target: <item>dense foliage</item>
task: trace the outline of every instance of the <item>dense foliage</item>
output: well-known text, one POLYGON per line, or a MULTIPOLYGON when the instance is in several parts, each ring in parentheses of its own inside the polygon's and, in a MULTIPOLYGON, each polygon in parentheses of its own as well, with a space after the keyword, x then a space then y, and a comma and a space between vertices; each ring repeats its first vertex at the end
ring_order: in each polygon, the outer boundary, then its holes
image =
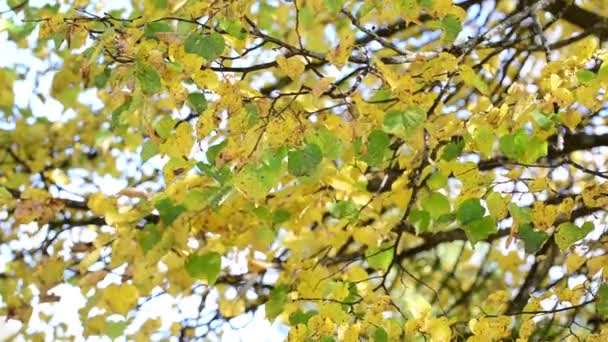
POLYGON ((0 17, 0 49, 28 56, 22 62, 3 64, 0 77, 0 316, 23 323, 15 334, 29 340, 55 340, 72 334, 53 318, 62 312, 36 310, 66 300, 53 291, 61 284, 78 289, 85 299, 79 310, 81 334, 147 340, 173 337, 182 340, 221 338, 231 322, 257 313, 288 326, 291 341, 608 341, 607 229, 608 185, 608 113, 606 103, 608 80, 608 2, 597 0, 467 0, 456 4, 449 0, 160 0, 118 1, 70 0, 38 7, 25 1, 9 0, 0 17), (161 295, 198 307, 196 316, 167 316, 158 311, 142 325, 134 319, 161 295))

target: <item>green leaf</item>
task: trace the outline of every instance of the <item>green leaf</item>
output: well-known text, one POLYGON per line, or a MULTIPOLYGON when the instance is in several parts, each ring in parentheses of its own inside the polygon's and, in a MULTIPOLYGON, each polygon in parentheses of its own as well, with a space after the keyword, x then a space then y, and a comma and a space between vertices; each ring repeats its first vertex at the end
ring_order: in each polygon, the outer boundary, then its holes
POLYGON ((570 222, 560 224, 557 228, 557 232, 555 235, 555 240, 560 249, 563 251, 567 250, 571 245, 577 241, 582 239, 589 233, 594 229, 593 223, 589 222, 585 222, 581 228, 570 222))
POLYGON ((499 147, 502 153, 510 159, 517 161, 529 163, 535 161, 539 158, 547 155, 548 145, 546 141, 542 141, 535 137, 528 136, 526 130, 522 128, 516 131, 515 133, 501 137, 499 141, 499 147))
POLYGON ((204 94, 199 92, 193 92, 195 93, 190 93, 187 98, 187 100, 190 106, 198 113, 202 113, 207 107, 207 102, 206 98, 204 94))
POLYGON ((438 192, 433 192, 422 204, 423 209, 429 213, 432 218, 436 218, 451 211, 451 206, 448 198, 444 195, 438 192))
POLYGON ((258 165, 248 164, 239 172, 233 177, 233 183, 237 189, 248 197, 257 200, 263 199, 277 182, 280 175, 280 169, 273 169, 270 167, 261 167, 258 165))
POLYGON ((607 319, 608 317, 608 286, 606 283, 602 283, 598 291, 597 296, 596 296, 598 300, 596 306, 597 313, 599 314, 602 319, 607 319))
POLYGON ((265 225, 263 225, 258 228, 257 233, 257 239, 261 242, 262 242, 267 246, 271 245, 274 241, 276 237, 276 232, 272 229, 265 225))
POLYGON ((447 175, 441 172, 435 172, 427 179, 426 183, 428 187, 432 190, 437 190, 446 186, 447 184, 448 179, 447 175))
POLYGON ((241 22, 235 19, 224 18, 219 20, 219 22, 223 29, 230 35, 240 40, 241 40, 245 39, 247 35, 246 31, 244 31, 241 22))
POLYGON ((12 195, 5 187, 1 186, 0 187, 0 208, 5 205, 13 202, 14 200, 12 195))
POLYGON ((289 321, 290 325, 294 326, 298 324, 307 324, 308 320, 318 314, 319 312, 315 310, 309 310, 305 312, 304 312, 299 309, 298 310, 289 315, 289 321))
POLYGON ((172 32, 172 26, 164 22, 156 21, 158 22, 153 22, 146 24, 144 31, 144 36, 147 38, 152 39, 156 39, 155 33, 160 32, 172 32))
POLYGON ((462 26, 457 16, 451 14, 446 15, 441 21, 441 27, 443 31, 443 42, 449 45, 453 44, 462 30, 462 26))
POLYGON ((185 268, 189 275, 195 278, 200 279, 204 277, 207 281, 209 285, 214 285, 221 271, 221 254, 214 252, 209 252, 201 255, 191 255, 187 260, 185 264, 185 268))
POLYGON ((251 210, 258 218, 266 222, 271 222, 272 218, 270 210, 266 207, 262 206, 257 206, 259 207, 253 207, 251 210))
POLYGON ((321 149, 324 157, 334 160, 339 159, 342 147, 342 142, 328 129, 324 127, 320 127, 309 139, 309 142, 317 144, 321 149))
POLYGON ((129 99, 112 111, 111 121, 110 126, 110 130, 114 130, 115 129, 121 125, 120 121, 122 113, 130 108, 131 102, 131 100, 129 99))
POLYGON ((388 342, 388 334, 382 327, 378 327, 374 332, 373 337, 375 342, 388 342))
POLYGON ((481 218, 485 215, 485 208, 481 204, 479 199, 475 198, 471 198, 464 201, 460 205, 457 212, 457 218, 460 223, 464 225, 481 218))
POLYGON ((107 67, 104 70, 95 77, 94 83, 97 88, 104 88, 111 75, 112 69, 111 69, 107 67))
POLYGON ((247 114, 247 127, 250 128, 254 126, 258 123, 259 119, 259 116, 257 107, 254 103, 250 103, 245 106, 245 107, 247 114))
POLYGON ((160 138, 166 139, 170 135, 174 128, 176 123, 174 119, 169 115, 164 115, 161 119, 154 124, 153 127, 160 138))
POLYGON ((202 162, 198 162, 195 167, 202 173, 212 177, 216 180, 221 184, 226 184, 230 180, 232 176, 232 172, 229 167, 225 165, 218 170, 213 166, 209 164, 202 162))
POLYGON ((366 258, 368 263, 370 267, 374 269, 387 271, 393 259, 393 249, 388 246, 384 245, 378 248, 370 248, 366 253, 366 258))
POLYGON ((220 142, 221 143, 215 145, 209 146, 207 150, 206 155, 207 160, 210 165, 215 166, 217 157, 218 155, 224 147, 228 144, 228 140, 227 139, 220 142))
POLYGON ((324 3, 326 7, 332 14, 336 14, 341 10, 345 0, 323 0, 324 3))
POLYGON ((519 237, 524 243, 526 253, 535 254, 540 248, 547 239, 548 235, 544 232, 535 230, 531 224, 527 223, 520 225, 518 235, 519 233, 519 237))
POLYGON ((354 202, 347 200, 348 201, 341 200, 331 205, 329 211, 332 216, 339 219, 350 217, 353 217, 358 214, 358 209, 354 202))
POLYGON ((167 5, 168 7, 167 0, 154 0, 154 4, 155 8, 160 9, 166 9, 167 5))
POLYGON ((174 205, 174 202, 170 198, 165 198, 156 203, 155 207, 159 211, 159 215, 162 222, 166 225, 171 225, 185 210, 186 212, 186 207, 182 205, 174 205))
POLYGON ((273 225, 277 225, 287 221, 291 217, 291 213, 287 210, 283 208, 280 208, 275 211, 274 212, 272 218, 273 225))
POLYGON ((322 161, 322 152, 320 148, 317 144, 308 144, 302 149, 288 152, 288 170, 290 174, 297 177, 304 176, 308 176, 312 175, 322 161))
POLYGON ((196 189, 192 189, 187 192, 183 204, 190 210, 195 211, 204 209, 208 204, 208 200, 211 195, 209 190, 196 189))
POLYGON ((335 342, 335 340, 333 336, 325 336, 320 339, 319 338, 319 342, 335 342))
POLYGON ((362 138, 359 136, 360 137, 356 137, 353 142, 353 149, 357 158, 361 157, 362 142, 362 138))
POLYGON ((177 24, 177 28, 176 33, 181 36, 187 36, 198 28, 198 25, 194 23, 190 22, 183 21, 179 20, 177 24))
POLYGON ((288 298, 287 299, 288 290, 287 285, 281 284, 272 289, 269 295, 269 299, 265 305, 265 310, 266 318, 272 321, 280 314, 283 312, 284 307, 287 302, 288 298))
POLYGON ((443 151, 442 157, 441 158, 446 161, 450 161, 458 157, 462 152, 464 148, 464 141, 459 141, 459 142, 447 144, 443 151))
MULTIPOLYGON (((495 132, 490 128, 486 126, 482 126, 477 128, 474 132, 472 141, 475 145, 479 153, 482 158, 490 158, 492 154, 494 148, 496 137, 495 132)), ((460 155, 460 152, 457 154, 460 155)), ((464 148, 464 141, 463 146, 464 148)))
MULTIPOLYGON (((8 38, 14 41, 17 42, 27 37, 37 26, 35 22, 27 22, 22 25, 15 24, 14 20, 10 18, 4 20, 5 29, 8 33, 8 38)), ((19 1, 19 3, 23 3, 23 1, 19 1)))
MULTIPOLYGON (((375 92, 372 96, 369 101, 372 102, 380 102, 388 99, 392 97, 392 92, 390 88, 381 88, 381 89, 375 92)), ((361 12, 357 13, 361 15, 361 12)))
POLYGON ((596 77, 595 73, 589 70, 580 70, 576 72, 576 77, 578 82, 582 84, 587 84, 594 80, 596 77))
POLYGON ((386 153, 390 144, 390 139, 388 135, 384 132, 379 130, 374 130, 369 134, 367 142, 367 150, 365 154, 362 158, 368 165, 373 166, 378 166, 384 161, 386 153))
POLYGON ((105 324, 105 332, 106 336, 110 338, 112 340, 116 339, 124 335, 124 331, 128 324, 128 322, 124 321, 106 321, 105 324))
POLYGON ((151 140, 147 140, 143 145, 142 147, 141 156, 143 162, 145 162, 157 154, 158 154, 158 147, 151 140))
POLYGON ((386 132, 403 137, 413 130, 421 126, 424 122, 426 118, 426 112, 419 107, 410 107, 403 111, 391 111, 385 114, 383 125, 386 132))
POLYGON ((513 203, 511 203, 508 209, 510 214, 513 218, 515 220, 521 224, 522 223, 528 223, 532 222, 532 212, 530 208, 526 208, 520 207, 517 205, 513 203))
POLYGON ((204 58, 208 61, 214 60, 224 51, 225 43, 223 36, 221 34, 214 32, 208 35, 203 35, 197 32, 192 32, 186 39, 184 43, 185 49, 186 52, 196 54, 204 58))
POLYGON ((513 134, 507 135, 500 138, 499 143, 499 147, 502 153, 506 155, 509 159, 519 160, 523 155, 525 151, 525 144, 526 140, 524 140, 527 136, 524 130, 520 130, 513 134))
POLYGON ((551 119, 551 118, 540 111, 537 110, 533 111, 532 116, 534 120, 542 130, 547 130, 555 126, 556 122, 551 119))
POLYGON ((142 89, 145 94, 153 94, 161 90, 161 80, 160 76, 154 68, 146 64, 141 63, 137 63, 136 72, 136 77, 142 89))
POLYGON ((599 68, 597 76, 599 80, 604 82, 607 81, 608 81, 608 64, 607 62, 603 62, 600 68, 599 68))
POLYGON ((475 220, 464 226, 464 230, 469 240, 473 244, 479 241, 484 240, 497 231, 497 226, 494 218, 490 216, 488 216, 475 220))
POLYGON ((441 215, 437 218, 434 220, 438 223, 450 223, 456 220, 456 213, 451 212, 451 213, 441 215))
POLYGON ((146 224, 142 230, 138 234, 138 239, 140 244, 145 254, 156 245, 161 239, 161 234, 154 224, 146 224))
POLYGON ((411 209, 410 213, 408 217, 408 221, 413 225, 415 229, 417 234, 419 234, 428 231, 431 219, 431 216, 428 211, 416 209, 411 209))

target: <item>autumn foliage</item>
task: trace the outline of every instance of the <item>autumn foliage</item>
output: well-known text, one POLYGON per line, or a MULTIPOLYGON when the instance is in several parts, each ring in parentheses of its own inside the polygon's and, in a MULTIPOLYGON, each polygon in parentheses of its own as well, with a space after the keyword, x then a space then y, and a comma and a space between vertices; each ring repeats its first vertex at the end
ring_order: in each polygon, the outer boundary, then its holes
POLYGON ((118 1, 119 10, 114 2, 73 0, 37 7, 25 1, 11 0, 0 11, 0 50, 30 57, 0 67, 0 324, 17 323, 16 335, 27 340, 56 340, 74 334, 54 319, 64 298, 55 292, 60 285, 75 288, 84 299, 72 324, 80 327, 76 335, 118 337, 141 341, 175 338, 180 341, 221 338, 235 320, 256 316, 249 324, 271 321, 291 341, 608 341, 608 238, 607 234, 608 182, 608 49, 608 4, 599 0, 464 0, 346 0, 118 1), (160 297, 197 307, 195 317, 167 316, 154 304, 160 297), (145 321, 135 319, 147 311, 153 315, 145 321), (46 305, 50 314, 35 309, 46 305))

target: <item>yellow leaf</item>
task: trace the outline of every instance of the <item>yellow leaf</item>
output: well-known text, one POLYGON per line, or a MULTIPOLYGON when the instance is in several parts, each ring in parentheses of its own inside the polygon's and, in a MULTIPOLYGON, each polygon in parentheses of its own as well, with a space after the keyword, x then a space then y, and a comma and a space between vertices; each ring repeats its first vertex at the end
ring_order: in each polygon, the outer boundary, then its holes
POLYGON ((587 266, 589 270, 589 275, 594 275, 601 270, 605 268, 608 264, 608 255, 603 255, 601 256, 591 257, 587 262, 587 266))
POLYGON ((466 64, 462 64, 460 68, 460 73, 463 80, 466 85, 474 87, 482 94, 487 95, 489 88, 480 75, 477 74, 473 69, 473 68, 466 64))
POLYGON ((101 254, 101 248, 98 248, 93 251, 85 256, 80 262, 78 266, 79 270, 81 274, 86 274, 87 269, 96 262, 97 262, 101 254))
POLYGON ((498 317, 486 317, 478 319, 472 319, 469 323, 469 327, 476 336, 481 337, 486 341, 499 341, 511 334, 510 331, 509 326, 512 320, 511 317, 500 316, 498 317))
POLYGON ((558 213, 558 207, 555 205, 546 205, 542 202, 536 201, 533 206, 532 217, 535 227, 543 229, 547 229, 553 226, 558 213))
POLYGON ((549 185, 547 179, 544 177, 538 177, 529 183, 529 191, 532 192, 538 192, 543 191, 549 189, 549 185))
POLYGON ((305 70, 305 64, 297 56, 295 57, 286 58, 282 55, 279 55, 276 60, 280 70, 284 73, 290 78, 295 81, 298 80, 305 70))
POLYGON ((245 308, 245 304, 243 299, 230 300, 223 298, 219 300, 219 310, 223 317, 229 318, 237 316, 244 312, 245 308))
POLYGON ((0 207, 4 206, 5 205, 9 205, 9 206, 13 204, 15 200, 14 199, 9 191, 4 187, 0 186, 0 207))
POLYGON ((452 331, 448 320, 445 316, 440 318, 435 318, 427 319, 425 324, 422 330, 426 332, 431 336, 430 342, 448 342, 452 340, 452 331))
POLYGON ((312 93, 314 97, 318 98, 319 97, 326 91, 330 88, 330 86, 334 80, 336 78, 330 77, 326 77, 317 81, 315 84, 312 89, 312 93))
POLYGON ((14 98, 13 83, 16 78, 15 73, 9 69, 5 68, 0 68, 0 82, 3 86, 3 90, 0 93, 0 110, 4 109, 8 111, 7 116, 12 109, 14 102, 14 98))
POLYGON ((574 101, 575 100, 574 96, 571 91, 565 88, 557 88, 559 89, 555 89, 552 93, 560 107, 567 107, 571 105, 574 101))
POLYGON ((573 132, 581 121, 582 117, 580 113, 578 111, 574 110, 568 110, 568 111, 560 113, 559 117, 562 124, 563 124, 573 132))
POLYGON ((101 216, 105 216, 105 213, 115 209, 115 201, 107 198, 101 193, 95 193, 90 196, 87 203, 88 208, 94 213, 101 216))
MULTIPOLYGON (((208 89, 213 90, 217 89, 219 83, 217 74, 209 69, 203 70, 196 70, 192 76, 193 80, 198 87, 202 89, 208 89)), ((196 55, 190 54, 194 56, 196 55)))
POLYGON ((196 137, 200 140, 208 135, 217 128, 215 106, 211 106, 205 110, 199 117, 197 121, 196 132, 196 137))
POLYGON ((137 288, 133 285, 129 284, 120 285, 112 284, 102 290, 102 300, 106 307, 113 313, 117 313, 123 315, 127 315, 131 309, 135 308, 139 296, 137 288))
POLYGON ((491 216, 498 220, 502 219, 506 217, 508 212, 508 205, 510 201, 510 196, 503 197, 497 192, 493 192, 486 197, 486 203, 490 212, 491 216))
POLYGON ((567 272, 570 276, 572 274, 577 270, 578 270, 580 266, 584 264, 587 259, 583 256, 579 255, 575 253, 571 253, 573 254, 568 255, 566 259, 565 264, 567 272))
POLYGON ((327 59, 335 66, 339 69, 343 68, 351 54, 354 44, 354 30, 348 28, 340 31, 339 36, 339 44, 327 54, 327 59))
POLYGON ((105 333, 106 319, 106 315, 98 315, 87 319, 84 323, 84 332, 85 336, 90 335, 102 335, 105 333))

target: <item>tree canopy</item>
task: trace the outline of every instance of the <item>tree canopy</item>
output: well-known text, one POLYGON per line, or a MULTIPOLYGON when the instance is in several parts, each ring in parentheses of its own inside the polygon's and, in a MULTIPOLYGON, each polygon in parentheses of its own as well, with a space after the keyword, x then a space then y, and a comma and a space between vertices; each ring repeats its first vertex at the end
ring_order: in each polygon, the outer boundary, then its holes
POLYGON ((64 298, 55 292, 59 285, 77 289, 84 299, 78 310, 80 335, 139 340, 219 340, 237 319, 257 317, 249 325, 267 320, 285 328, 289 341, 608 341, 608 235, 608 111, 606 107, 608 79, 608 4, 601 0, 529 0, 272 0, 188 1, 166 0, 113 1, 71 0, 43 5, 17 0, 8 0, 0 18, 0 49, 20 56, 0 67, 0 318, 19 323, 15 335, 27 340, 57 340, 72 335, 65 323, 36 308, 57 306, 64 298), (135 319, 161 296, 169 297, 174 308, 185 302, 197 308, 194 315, 164 316, 162 311, 142 322, 135 319))

